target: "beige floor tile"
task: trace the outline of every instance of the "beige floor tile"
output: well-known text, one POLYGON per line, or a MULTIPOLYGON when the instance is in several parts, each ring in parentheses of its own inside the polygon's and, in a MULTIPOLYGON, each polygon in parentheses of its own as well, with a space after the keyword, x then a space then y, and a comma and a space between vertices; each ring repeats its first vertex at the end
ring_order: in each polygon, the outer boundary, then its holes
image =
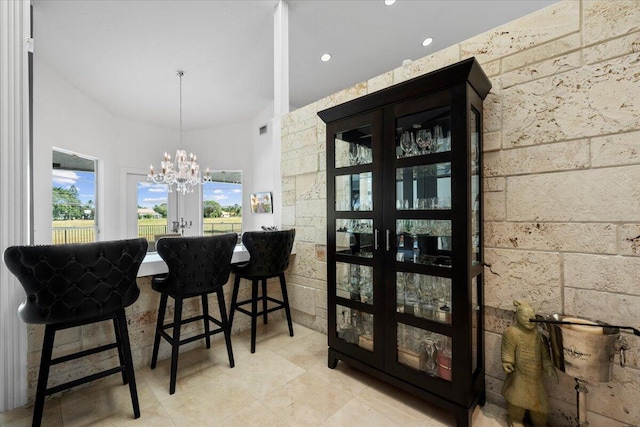
POLYGON ((288 344, 273 351, 276 353, 306 370, 309 370, 314 367, 318 367, 322 366, 327 367, 327 355, 328 347, 326 335, 314 331, 297 341, 288 344))
MULTIPOLYGON (((211 360, 210 355, 215 352, 205 349, 198 349, 179 355, 178 364, 176 384, 176 395, 186 390, 190 390, 205 382, 209 382, 217 376, 223 374, 219 367, 220 363, 211 360)), ((170 379, 170 360, 159 361, 155 369, 146 368, 140 372, 140 377, 148 384, 156 399, 161 401, 170 397, 169 391, 170 379)), ((227 359, 227 363, 222 365, 227 369, 229 365, 227 359)))
POLYGON ((506 409, 490 403, 486 403, 483 407, 477 407, 473 415, 473 423, 474 427, 508 427, 507 417, 507 413, 506 409))
POLYGON ((321 425, 324 427, 352 427, 356 426, 377 427, 401 427, 401 425, 390 419, 380 412, 355 399, 352 399, 335 413, 326 421, 321 425))
MULTIPOLYGON (((7 427, 30 427, 32 424, 33 406, 19 408, 0 414, 0 426, 7 427)), ((51 399, 58 402, 52 405, 48 405, 48 400, 45 404, 42 421, 41 425, 49 427, 63 427, 63 422, 61 410, 58 399, 51 399)))
POLYGON ((439 408, 427 402, 401 390, 377 380, 373 380, 370 386, 359 394, 356 398, 367 405, 374 408, 401 425, 407 427, 426 427, 431 421, 433 416, 438 413, 439 408))
MULTIPOLYGON (((289 334, 287 320, 283 318, 270 319, 268 324, 264 325, 261 319, 258 319, 258 323, 256 329, 256 351, 261 349, 274 350, 295 342, 315 332, 299 324, 293 324, 294 334, 293 338, 289 334)), ((239 351, 250 351, 250 341, 251 335, 249 329, 240 333, 232 336, 232 342, 234 349, 238 347, 239 351)), ((242 313, 235 314, 242 316, 242 313)))
MULTIPOLYGON (((121 376, 114 375, 96 382, 89 387, 63 393, 61 397, 47 400, 42 425, 47 427, 100 426, 151 426, 155 427, 196 426, 342 427, 353 427, 358 425, 392 427, 452 427, 456 425, 453 415, 420 399, 373 378, 342 362, 333 370, 327 367, 327 336, 294 323, 295 337, 289 337, 286 320, 275 318, 267 325, 258 325, 257 353, 250 354, 250 331, 245 331, 232 337, 236 368, 230 369, 224 341, 214 342, 211 349, 200 347, 180 354, 176 394, 169 395, 169 359, 161 360, 153 371, 148 367, 135 370, 142 417, 134 420, 128 386, 122 384, 121 376)), ((473 427, 506 427, 506 409, 488 403, 473 413, 473 427)), ((0 426, 7 427, 31 426, 33 407, 27 406, 0 414, 0 426)))
POLYGON ((259 400, 263 398, 276 388, 304 373, 303 369, 271 351, 263 349, 258 349, 256 353, 239 359, 234 369, 222 370, 226 374, 243 387, 253 396, 259 400))
POLYGON ((336 368, 330 369, 326 364, 322 365, 315 365, 307 371, 312 373, 326 382, 354 396, 358 395, 366 389, 373 381, 372 377, 344 363, 339 363, 336 368))
POLYGON ((161 402, 176 426, 193 426, 220 425, 222 420, 232 416, 255 400, 246 390, 237 384, 225 374, 220 374, 209 381, 203 382, 195 386, 190 390, 182 390, 161 402))
POLYGON ((286 421, 288 425, 297 427, 306 426, 317 426, 323 423, 354 397, 339 387, 327 383, 313 374, 306 372, 269 393, 262 401, 270 410, 286 421))
POLYGON ((232 416, 221 421, 219 425, 227 427, 288 427, 286 423, 264 405, 256 400, 252 402, 248 402, 245 407, 232 416))
MULTIPOLYGON (((130 392, 128 385, 123 385, 118 375, 112 376, 117 380, 115 384, 111 381, 101 383, 86 389, 74 391, 61 397, 61 410, 65 427, 103 424, 104 425, 115 425, 127 422, 134 419, 133 409, 130 392)), ((147 383, 136 379, 137 391, 141 414, 147 408, 157 404, 157 400, 147 383)))

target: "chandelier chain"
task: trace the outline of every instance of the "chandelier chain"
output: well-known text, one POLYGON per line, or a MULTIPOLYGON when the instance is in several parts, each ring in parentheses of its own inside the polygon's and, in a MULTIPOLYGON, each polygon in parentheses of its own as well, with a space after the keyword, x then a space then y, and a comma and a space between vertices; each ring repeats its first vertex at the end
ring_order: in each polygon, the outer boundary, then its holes
POLYGON ((179 82, 179 107, 180 141, 180 147, 183 147, 183 117, 182 94, 182 78, 184 74, 183 70, 178 70, 179 82))
POLYGON ((196 156, 191 152, 188 157, 183 147, 183 125, 182 78, 184 74, 183 70, 178 70, 177 74, 179 77, 179 117, 180 147, 176 152, 175 163, 171 161, 171 156, 165 152, 164 159, 161 163, 161 170, 156 173, 154 171, 153 165, 150 166, 150 171, 147 179, 157 184, 164 184, 168 185, 168 191, 172 193, 172 186, 175 186, 176 191, 183 194, 190 192, 194 192, 194 187, 199 184, 210 181, 210 173, 208 167, 203 177, 200 171, 196 156))

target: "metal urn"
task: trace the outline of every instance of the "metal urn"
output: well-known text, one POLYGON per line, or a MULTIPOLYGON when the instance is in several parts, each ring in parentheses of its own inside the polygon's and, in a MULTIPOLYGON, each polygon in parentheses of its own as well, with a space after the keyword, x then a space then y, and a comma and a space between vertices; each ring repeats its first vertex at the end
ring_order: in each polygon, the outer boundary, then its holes
POLYGON ((620 336, 620 328, 626 328, 633 329, 638 336, 636 328, 613 326, 601 321, 581 317, 558 314, 543 316, 538 315, 532 321, 543 323, 549 339, 554 366, 559 370, 574 378, 576 382, 577 400, 577 426, 581 427, 588 426, 586 397, 588 382, 609 382, 612 377, 614 354, 619 353, 621 366, 625 366, 625 350, 629 349, 625 338, 620 336))

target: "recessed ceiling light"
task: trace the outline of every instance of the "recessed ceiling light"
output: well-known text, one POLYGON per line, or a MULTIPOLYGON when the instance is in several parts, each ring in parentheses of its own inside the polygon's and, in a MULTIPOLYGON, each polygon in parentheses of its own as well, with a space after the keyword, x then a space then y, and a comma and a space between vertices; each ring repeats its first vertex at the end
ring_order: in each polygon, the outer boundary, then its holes
POLYGON ((328 53, 326 53, 321 56, 321 61, 326 62, 330 60, 331 59, 331 55, 328 53))
POLYGON ((422 46, 425 47, 430 45, 433 41, 433 39, 429 37, 430 38, 426 38, 422 43, 422 46))
POLYGON ((390 6, 394 4, 397 1, 395 0, 385 0, 384 2, 386 6, 390 6))

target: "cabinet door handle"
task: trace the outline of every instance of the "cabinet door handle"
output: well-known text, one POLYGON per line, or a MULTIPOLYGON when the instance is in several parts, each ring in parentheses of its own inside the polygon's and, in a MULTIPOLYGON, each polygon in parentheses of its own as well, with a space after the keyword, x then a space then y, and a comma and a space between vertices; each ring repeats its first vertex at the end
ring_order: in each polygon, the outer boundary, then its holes
POLYGON ((386 251, 390 251, 390 231, 388 228, 386 231, 386 251))
POLYGON ((375 229, 374 232, 374 250, 377 250, 379 246, 378 241, 379 230, 377 229, 375 229))

